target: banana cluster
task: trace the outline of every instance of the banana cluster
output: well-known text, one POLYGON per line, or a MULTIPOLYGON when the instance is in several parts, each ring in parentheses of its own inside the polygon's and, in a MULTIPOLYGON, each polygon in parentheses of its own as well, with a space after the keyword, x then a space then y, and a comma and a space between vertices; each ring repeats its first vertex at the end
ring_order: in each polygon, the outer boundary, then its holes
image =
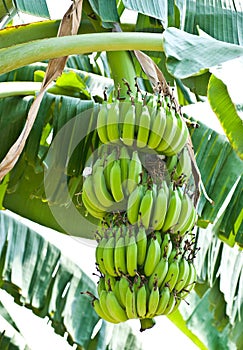
POLYGON ((99 272, 99 280, 97 288, 98 297, 93 296, 92 304, 98 315, 106 321, 114 323, 124 322, 129 319, 136 318, 140 320, 141 331, 153 327, 155 316, 169 314, 177 309, 182 301, 192 289, 196 281, 196 272, 193 262, 195 255, 194 240, 191 231, 196 223, 197 214, 189 187, 192 172, 191 157, 187 149, 188 130, 185 122, 177 110, 172 96, 156 96, 151 104, 144 101, 135 101, 132 97, 130 103, 117 101, 113 103, 106 102, 101 105, 97 118, 97 132, 101 145, 98 155, 93 154, 89 174, 84 177, 82 191, 82 202, 90 215, 99 219, 99 229, 97 230, 96 265, 99 272))
POLYGON ((117 148, 115 146, 110 153, 104 154, 95 161, 92 168, 92 173, 84 179, 82 195, 83 202, 88 212, 94 217, 102 219, 109 213, 119 211, 121 212, 126 210, 127 202, 128 197, 141 181, 143 171, 143 167, 137 151, 135 150, 130 154, 125 146, 117 148))
POLYGON ((155 184, 150 187, 146 185, 138 185, 128 198, 127 213, 128 221, 132 224, 141 223, 146 229, 157 230, 161 230, 165 232, 169 231, 173 233, 179 233, 182 235, 191 230, 195 223, 197 216, 196 210, 193 205, 192 201, 187 193, 184 193, 180 187, 173 188, 173 183, 168 188, 166 181, 164 180, 159 185, 155 184))
POLYGON ((131 102, 125 109, 119 101, 110 104, 106 103, 101 106, 97 119, 97 129, 100 140, 103 144, 113 143, 117 143, 135 147, 139 149, 147 148, 156 151, 156 153, 168 156, 172 156, 180 152, 185 145, 188 137, 188 130, 185 122, 172 106, 171 100, 167 97, 163 97, 165 98, 159 102, 155 108, 147 105, 131 102))
POLYGON ((97 289, 98 293, 98 298, 94 298, 93 305, 98 315, 109 322, 117 323, 136 318, 140 320, 141 327, 141 331, 151 327, 155 324, 154 317, 156 316, 169 314, 174 311, 179 307, 180 303, 187 295, 193 287, 196 280, 196 271, 192 262, 193 250, 193 244, 187 240, 183 240, 180 236, 173 235, 156 231, 148 234, 146 230, 143 226, 138 227, 122 225, 122 227, 110 228, 105 230, 99 234, 98 245, 96 251, 96 262, 99 270, 102 272, 99 280, 97 289))

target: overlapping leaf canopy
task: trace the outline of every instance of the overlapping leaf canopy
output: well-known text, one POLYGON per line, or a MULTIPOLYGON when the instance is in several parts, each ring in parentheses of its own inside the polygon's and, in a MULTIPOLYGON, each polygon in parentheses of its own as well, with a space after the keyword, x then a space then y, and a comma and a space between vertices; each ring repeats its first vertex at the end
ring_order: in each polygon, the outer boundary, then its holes
MULTIPOLYGON (((147 52, 161 69, 169 82, 176 85, 180 104, 188 104, 208 99, 224 130, 226 137, 211 129, 208 121, 200 120, 200 128, 190 130, 197 162, 207 194, 215 201, 213 207, 202 195, 199 204, 199 225, 207 229, 200 228, 198 234, 198 244, 201 248, 198 257, 199 282, 195 292, 191 294, 190 307, 184 305, 177 314, 172 317, 173 321, 182 328, 181 314, 187 326, 209 349, 218 348, 227 349, 242 348, 242 316, 243 309, 241 284, 242 280, 242 255, 234 245, 243 246, 243 128, 242 119, 243 99, 236 99, 236 90, 242 91, 242 81, 236 78, 239 70, 243 71, 242 57, 243 53, 243 10, 241 1, 216 2, 198 0, 194 1, 161 1, 136 0, 110 1, 108 7, 106 2, 101 0, 84 1, 84 21, 78 32, 110 31, 114 22, 119 22, 119 18, 125 7, 139 12, 135 26, 127 26, 121 23, 122 30, 129 30, 162 33, 164 52, 147 52), (237 83, 237 87, 230 85, 229 76, 237 83), (237 70, 233 69, 237 61, 237 70)), ((76 115, 85 111, 102 101, 104 88, 108 86, 108 93, 113 87, 112 74, 105 53, 98 55, 73 56, 69 58, 66 71, 49 89, 43 101, 35 124, 20 160, 0 186, 0 204, 32 220, 61 231, 66 231, 55 219, 45 197, 43 164, 47 163, 46 155, 54 137, 64 124, 76 115)), ((26 82, 41 82, 47 63, 38 62, 0 76, 0 82, 13 82, 11 86, 3 86, 4 95, 1 96, 1 83, 0 84, 0 159, 2 159, 21 131, 36 90, 26 91, 26 82), (22 81, 21 96, 16 90, 20 88, 13 84, 17 81, 22 81)), ((62 158, 70 161, 66 167, 68 187, 81 214, 77 196, 82 182, 82 173, 89 150, 89 145, 93 150, 97 145, 97 139, 94 131, 80 143, 71 157, 68 153, 62 158)), ((56 36, 58 21, 47 21, 40 24, 33 24, 15 29, 16 33, 0 31, 1 47, 7 47, 21 42, 56 36)), ((67 184, 57 182, 50 205, 68 210, 69 199, 62 196, 62 187, 67 184)), ((22 1, 17 1, 19 9, 39 15, 47 16, 45 1, 40 2, 38 9, 32 1, 22 1)), ((69 216, 71 233, 83 237, 92 237, 92 233, 80 229, 79 222, 69 216)), ((151 92, 151 85, 133 56, 133 61, 138 75, 143 79, 143 85, 151 92)), ((73 141, 68 140, 67 149, 73 141)), ((1 259, 6 264, 7 256, 1 259)), ((10 286, 14 285, 14 281, 10 281, 10 286)), ((88 129, 90 125, 82 125, 88 129)))

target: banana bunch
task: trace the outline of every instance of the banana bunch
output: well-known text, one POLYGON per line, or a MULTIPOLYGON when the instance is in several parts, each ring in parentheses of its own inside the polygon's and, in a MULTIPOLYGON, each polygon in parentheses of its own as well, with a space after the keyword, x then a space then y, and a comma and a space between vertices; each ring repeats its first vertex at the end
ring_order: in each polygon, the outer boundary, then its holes
POLYGON ((118 100, 113 103, 101 105, 97 118, 97 131, 101 142, 105 144, 114 143, 123 144, 130 147, 133 146, 142 149, 146 147, 166 156, 172 156, 180 152, 185 145, 188 137, 188 130, 186 124, 182 118, 173 107, 173 103, 168 96, 161 101, 159 100, 156 107, 150 106, 144 102, 141 107, 141 103, 135 103, 133 99, 124 109, 124 102, 120 103, 118 100))
POLYGON ((96 218, 103 219, 107 213, 126 210, 126 198, 138 185, 140 183, 143 170, 142 164, 139 156, 136 150, 132 152, 131 157, 126 147, 114 148, 111 152, 98 158, 93 165, 91 174, 85 177, 83 184, 82 195, 83 203, 89 213, 96 218))
POLYGON ((123 322, 129 319, 140 319, 141 331, 150 328, 155 324, 154 317, 156 316, 169 314, 176 310, 179 306, 181 301, 185 298, 193 287, 196 280, 196 271, 191 259, 192 245, 186 240, 183 247, 182 241, 178 243, 174 236, 168 233, 154 232, 147 235, 146 231, 143 227, 139 227, 133 236, 130 230, 128 237, 129 242, 127 246, 124 245, 127 233, 126 229, 131 230, 131 227, 127 228, 123 226, 123 230, 113 228, 106 230, 106 244, 103 243, 104 235, 98 245, 99 247, 96 257, 99 270, 102 272, 97 286, 98 298, 94 297, 93 306, 99 316, 111 323, 118 323, 123 322), (121 249, 117 253, 116 249, 121 249), (117 230, 120 232, 113 232, 117 230), (122 237, 122 244, 120 241, 122 237))
POLYGON ((158 96, 148 101, 131 98, 131 103, 125 103, 118 100, 113 103, 106 102, 101 105, 97 118, 97 134, 102 145, 99 150, 97 156, 93 154, 90 164, 90 173, 84 177, 82 192, 82 202, 90 215, 100 219, 96 235, 97 245, 95 253, 96 265, 99 275, 97 290, 98 297, 93 296, 92 304, 98 315, 105 320, 112 323, 124 322, 129 319, 140 319, 141 331, 154 326, 156 316, 170 314, 178 308, 181 302, 191 291, 196 281, 196 271, 193 261, 196 252, 194 238, 191 232, 197 220, 197 212, 192 200, 193 193, 189 192, 188 183, 192 173, 191 158, 187 148, 188 130, 185 122, 176 107, 173 96, 158 96))
POLYGON ((172 184, 168 188, 166 181, 164 180, 158 185, 154 183, 152 187, 142 184, 138 185, 128 198, 127 205, 127 215, 128 221, 132 224, 142 224, 146 229, 157 230, 161 230, 163 233, 169 231, 173 233, 179 232, 182 236, 188 231, 190 231, 195 224, 197 216, 196 210, 188 194, 184 193, 182 189, 178 187, 174 189, 172 184))

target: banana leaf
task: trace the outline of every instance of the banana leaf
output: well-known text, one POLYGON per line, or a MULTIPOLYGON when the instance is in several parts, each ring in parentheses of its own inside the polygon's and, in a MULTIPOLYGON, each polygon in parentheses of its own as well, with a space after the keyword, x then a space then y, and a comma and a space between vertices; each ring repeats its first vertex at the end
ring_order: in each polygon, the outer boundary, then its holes
POLYGON ((211 0, 196 0, 194 1, 186 0, 167 1, 163 0, 153 3, 148 0, 124 0, 123 2, 125 7, 160 20, 164 28, 171 26, 177 27, 189 33, 196 34, 198 27, 216 39, 223 41, 242 45, 243 41, 243 9, 241 0, 224 2, 220 1, 215 2, 212 7, 211 0), (179 25, 175 25, 178 23, 178 12, 179 14, 179 25))
POLYGON ((1 302, 1 295, 0 298, 0 348, 4 350, 29 350, 31 349, 28 345, 24 337, 24 336, 17 327, 15 322, 9 313, 7 308, 6 305, 1 302))
POLYGON ((219 240, 216 234, 218 224, 211 225, 206 229, 198 229, 197 236, 197 247, 201 249, 198 252, 195 260, 198 276, 198 282, 193 293, 192 291, 186 301, 190 304, 182 303, 179 308, 179 311, 168 317, 180 328, 182 327, 181 316, 189 330, 201 340, 206 349, 223 349, 227 350, 236 349, 241 349, 243 345, 243 336, 241 331, 243 324, 243 317, 242 290, 241 285, 243 278, 243 260, 242 251, 236 247, 232 248, 228 245, 219 240))
MULTIPOLYGON (((95 284, 80 268, 77 264, 62 254, 59 248, 48 241, 42 236, 28 226, 20 222, 17 218, 2 211, 0 215, 0 282, 1 288, 13 296, 17 304, 24 306, 32 310, 35 315, 43 318, 47 316, 50 320, 52 326, 56 333, 63 336, 67 331, 68 335, 67 340, 70 344, 77 344, 78 349, 87 348, 93 344, 92 334, 99 319, 91 304, 91 297, 79 293, 88 291, 96 295, 96 289, 95 284)), ((108 325, 104 320, 96 335, 96 349, 102 350, 110 347, 109 343, 111 341, 113 350, 120 349, 118 345, 122 342, 125 348, 127 342, 133 341, 133 348, 137 350, 142 349, 140 342, 136 339, 129 326, 125 324, 114 326, 116 334, 111 340, 105 335, 112 330, 114 325, 108 325)))

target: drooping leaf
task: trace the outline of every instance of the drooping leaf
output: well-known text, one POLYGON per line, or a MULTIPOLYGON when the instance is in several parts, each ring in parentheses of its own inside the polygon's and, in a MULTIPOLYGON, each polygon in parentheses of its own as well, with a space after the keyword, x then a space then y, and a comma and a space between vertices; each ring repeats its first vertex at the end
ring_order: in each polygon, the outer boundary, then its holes
MULTIPOLYGON (((90 296, 79 294, 88 290, 96 296, 96 290, 94 282, 73 261, 62 255, 60 250, 57 247, 46 240, 35 231, 17 220, 6 213, 0 212, 0 254, 1 284, 4 289, 15 297, 15 301, 21 305, 24 303, 29 308, 37 315, 41 317, 48 317, 56 333, 63 335, 66 331, 68 335, 67 341, 71 344, 76 344, 81 347, 88 348, 91 341, 91 335, 99 319, 91 305, 91 300, 90 296)), ((103 321, 101 327, 98 331, 96 337, 101 338, 98 342, 100 350, 105 350, 109 343, 122 341, 126 344, 132 340, 133 345, 133 349, 139 350, 142 349, 142 344, 134 336, 129 326, 125 324, 114 326, 114 329, 117 335, 104 342, 107 332, 111 331, 110 326, 103 321)))
POLYGON ((28 345, 22 334, 15 329, 10 322, 7 322, 7 320, 1 316, 1 312, 4 310, 1 307, 0 315, 0 346, 2 350, 31 350, 31 349, 28 345))
POLYGON ((0 128, 1 132, 0 143, 0 160, 2 160, 11 146, 16 140, 23 127, 26 116, 26 111, 30 106, 32 101, 32 97, 23 97, 25 98, 17 97, 8 97, 10 98, 0 99, 0 112, 1 110, 0 119, 0 128), (5 139, 4 135, 8 136, 5 139), (18 113, 15 113, 17 109, 18 113), (15 108, 11 107, 15 106, 15 108))
POLYGON ((241 211, 243 200, 242 190, 239 181, 243 173, 243 163, 236 154, 230 145, 226 137, 219 134, 208 126, 198 119, 194 109, 187 105, 186 109, 198 122, 201 127, 191 130, 191 135, 195 153, 197 164, 201 173, 202 181, 206 189, 208 196, 215 202, 212 206, 202 194, 198 206, 198 210, 200 217, 198 222, 200 226, 206 226, 209 222, 213 223, 216 219, 220 211, 226 215, 227 219, 227 226, 225 220, 221 220, 217 232, 222 239, 229 240, 228 243, 233 246, 236 241, 240 246, 242 243, 242 233, 241 221, 237 227, 236 222, 240 220, 241 216, 241 211), (232 215, 227 215, 227 213, 232 213, 232 215))
POLYGON ((216 40, 210 37, 201 37, 196 35, 192 35, 175 28, 169 28, 163 33, 164 43, 164 48, 167 59, 167 66, 170 73, 176 77, 183 79, 195 74, 206 68, 207 69, 214 66, 219 65, 219 64, 243 55, 243 47, 216 40))
POLYGON ((209 0, 198 0, 194 1, 186 0, 177 0, 176 2, 180 10, 181 20, 181 24, 180 29, 193 34, 197 34, 198 27, 214 38, 222 41, 242 45, 243 43, 243 9, 241 0, 237 0, 235 1, 231 0, 223 3, 222 1, 217 1, 213 3, 209 0))
POLYGON ((111 26, 112 28, 112 22, 119 22, 119 17, 118 15, 116 1, 114 0, 110 0, 109 3, 109 7, 105 0, 90 0, 89 2, 95 13, 100 17, 102 21, 104 26, 109 28, 111 26), (109 24, 111 21, 111 25, 109 24))
POLYGON ((51 17, 50 16, 47 5, 46 0, 41 0, 37 2, 33 0, 15 0, 14 3, 17 9, 17 10, 36 16, 47 18, 51 17))
POLYGON ((19 331, 19 330, 16 324, 6 307, 1 301, 1 296, 0 298, 0 317, 4 318, 7 323, 8 321, 9 325, 11 325, 18 333, 19 331))
MULTIPOLYGON (((186 323, 188 328, 194 335, 198 337, 207 349, 214 349, 221 348, 226 350, 237 349, 241 349, 243 337, 241 332, 237 333, 243 324, 242 318, 243 312, 241 284, 243 272, 243 259, 242 252, 235 247, 233 249, 219 240, 215 234, 217 229, 217 225, 211 225, 206 229, 199 229, 196 234, 197 236, 197 247, 200 248, 196 255, 194 262, 197 270, 198 280, 194 291, 191 292, 187 299, 189 304, 183 303, 179 306, 179 311, 168 317, 180 327, 184 324, 177 321, 182 317, 186 323)), ((188 333, 188 337, 194 338, 188 333)))
POLYGON ((157 18, 161 20, 162 20, 163 25, 166 29, 167 25, 168 1, 164 1, 152 2, 148 0, 137 1, 139 0, 123 0, 124 5, 126 8, 134 10, 146 15, 157 18))
POLYGON ((233 103, 231 99, 226 85, 219 79, 214 75, 212 75, 209 81, 208 90, 208 98, 210 103, 213 110, 217 116, 232 146, 241 159, 243 160, 243 122, 239 115, 238 115, 236 107, 233 103))
POLYGON ((192 34, 197 34, 199 27, 208 34, 216 39, 227 42, 242 45, 243 43, 243 9, 241 0, 231 0, 223 4, 219 1, 213 3, 209 0, 197 0, 193 1, 189 0, 175 0, 168 1, 162 0, 155 3, 148 0, 124 0, 124 5, 128 8, 148 16, 161 20, 164 28, 175 27, 192 34))

